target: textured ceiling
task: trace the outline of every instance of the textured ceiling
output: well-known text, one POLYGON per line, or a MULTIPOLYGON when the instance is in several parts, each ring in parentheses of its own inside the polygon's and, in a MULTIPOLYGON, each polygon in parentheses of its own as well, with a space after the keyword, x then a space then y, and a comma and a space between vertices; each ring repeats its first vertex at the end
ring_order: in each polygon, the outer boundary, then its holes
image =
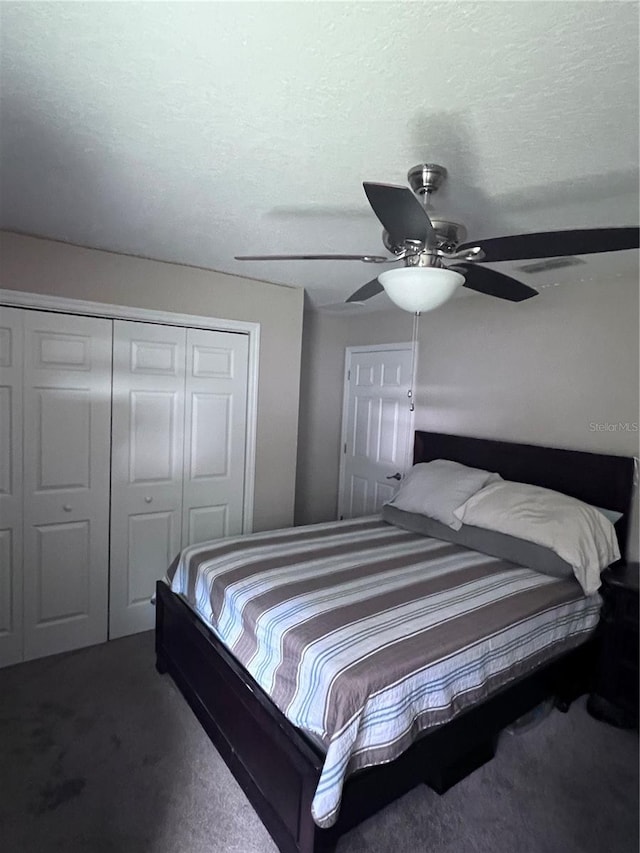
MULTIPOLYGON (((303 252, 382 253, 381 228, 365 202, 361 180, 403 183, 409 167, 423 161, 440 162, 450 170, 448 185, 434 199, 435 207, 465 223, 471 237, 578 227, 637 224, 638 214, 638 4, 630 2, 478 2, 117 3, 1 2, 2 141, 1 227, 106 249, 195 265, 306 288, 315 304, 338 302, 375 273, 370 266, 345 262, 238 263, 236 253, 303 252)), ((628 273, 637 263, 635 251, 600 257, 547 277, 519 276, 532 285, 628 273)), ((384 294, 371 303, 385 305, 384 294)))

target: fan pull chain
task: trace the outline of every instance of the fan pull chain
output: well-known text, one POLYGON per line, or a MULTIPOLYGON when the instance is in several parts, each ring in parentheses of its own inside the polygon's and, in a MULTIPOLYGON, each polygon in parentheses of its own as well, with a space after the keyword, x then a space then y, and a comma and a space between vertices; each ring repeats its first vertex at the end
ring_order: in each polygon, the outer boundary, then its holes
POLYGON ((409 411, 415 412, 413 388, 416 378, 416 356, 419 328, 420 312, 416 312, 413 316, 412 335, 412 348, 411 371, 410 378, 411 386, 408 391, 407 395, 410 401, 409 411))

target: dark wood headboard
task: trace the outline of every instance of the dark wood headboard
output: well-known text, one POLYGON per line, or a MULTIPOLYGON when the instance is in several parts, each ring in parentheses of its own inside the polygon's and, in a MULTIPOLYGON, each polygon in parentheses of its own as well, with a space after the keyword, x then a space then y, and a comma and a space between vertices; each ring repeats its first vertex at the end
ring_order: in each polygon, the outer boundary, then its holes
POLYGON ((622 512, 623 516, 616 525, 621 554, 625 558, 634 478, 634 458, 586 452, 421 431, 415 431, 414 464, 439 459, 448 459, 470 466, 497 472, 505 479, 550 488, 596 506, 622 512))

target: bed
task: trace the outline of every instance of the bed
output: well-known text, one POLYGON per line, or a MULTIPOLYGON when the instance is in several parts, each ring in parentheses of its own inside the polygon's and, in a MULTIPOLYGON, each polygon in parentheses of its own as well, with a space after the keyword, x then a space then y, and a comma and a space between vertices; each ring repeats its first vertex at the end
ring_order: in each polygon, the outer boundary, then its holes
MULTIPOLYGON (((313 819, 312 808, 325 763, 327 746, 288 720, 246 669, 184 600, 161 582, 157 589, 156 653, 159 672, 169 672, 247 795, 282 853, 315 853, 332 850, 341 834, 422 781, 441 793, 493 756, 500 730, 551 694, 563 708, 586 689, 595 640, 591 639, 540 663, 520 678, 513 678, 436 728, 428 727, 411 745, 387 763, 356 770, 345 781, 338 819, 323 829, 313 819)), ((623 553, 634 472, 632 459, 424 432, 415 433, 414 463, 445 459, 497 472, 505 479, 546 487, 623 514, 615 528, 623 553)), ((399 537, 407 548, 413 547, 411 537, 399 537)))

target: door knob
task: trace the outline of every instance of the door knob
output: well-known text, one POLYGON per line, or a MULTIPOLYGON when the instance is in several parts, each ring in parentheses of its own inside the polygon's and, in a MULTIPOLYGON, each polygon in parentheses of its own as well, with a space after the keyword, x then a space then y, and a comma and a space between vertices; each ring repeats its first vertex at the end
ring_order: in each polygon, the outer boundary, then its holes
POLYGON ((397 472, 392 475, 388 475, 385 479, 394 479, 399 481, 403 478, 400 472, 397 472))
POLYGON ((66 512, 71 512, 72 510, 72 506, 67 504, 66 503, 63 507, 63 510, 66 512))
POLYGON ((153 498, 150 496, 145 496, 145 498, 144 499, 147 504, 149 504, 152 502, 153 498))

